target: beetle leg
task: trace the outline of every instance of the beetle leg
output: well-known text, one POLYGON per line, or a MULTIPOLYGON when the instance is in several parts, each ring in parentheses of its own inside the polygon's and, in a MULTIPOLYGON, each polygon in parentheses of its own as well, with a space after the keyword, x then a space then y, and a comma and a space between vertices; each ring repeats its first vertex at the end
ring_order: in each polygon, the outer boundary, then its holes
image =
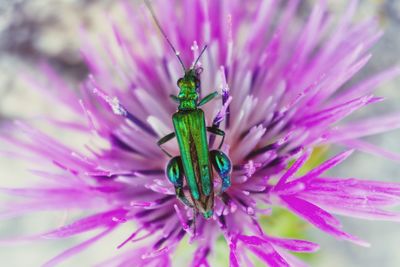
POLYGON ((178 103, 180 103, 180 99, 176 96, 171 94, 169 97, 175 102, 178 103))
POLYGON ((209 94, 199 101, 198 106, 201 106, 209 102, 210 101, 218 95, 218 92, 214 92, 209 94))
POLYGON ((166 151, 166 150, 161 147, 161 145, 171 140, 175 137, 175 132, 173 132, 169 134, 160 139, 157 143, 157 144, 164 153, 170 157, 171 157, 173 156, 166 151))
POLYGON ((220 144, 218 148, 219 149, 221 149, 223 143, 225 138, 225 133, 224 131, 220 129, 215 126, 210 126, 212 127, 207 127, 207 131, 216 135, 222 136, 222 139, 220 144))
POLYGON ((179 156, 172 158, 169 162, 166 170, 167 176, 170 182, 174 185, 175 189, 176 196, 186 205, 191 208, 193 208, 193 206, 184 194, 183 189, 183 178, 184 172, 180 156, 179 156))
POLYGON ((210 151, 210 160, 216 171, 222 180, 221 194, 225 191, 231 186, 231 182, 230 178, 231 176, 232 166, 231 162, 229 158, 226 154, 219 150, 214 150, 210 151))
POLYGON ((190 208, 194 208, 194 207, 191 203, 186 197, 184 194, 183 189, 182 187, 175 187, 176 196, 181 200, 183 204, 184 204, 190 208))

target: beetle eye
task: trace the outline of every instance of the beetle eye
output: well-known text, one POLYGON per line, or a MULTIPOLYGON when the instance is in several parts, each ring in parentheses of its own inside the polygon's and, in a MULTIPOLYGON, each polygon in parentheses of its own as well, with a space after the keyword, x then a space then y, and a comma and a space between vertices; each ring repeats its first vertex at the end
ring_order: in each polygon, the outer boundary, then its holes
POLYGON ((178 78, 177 85, 179 88, 180 86, 180 85, 183 80, 181 77, 179 80, 178 78))

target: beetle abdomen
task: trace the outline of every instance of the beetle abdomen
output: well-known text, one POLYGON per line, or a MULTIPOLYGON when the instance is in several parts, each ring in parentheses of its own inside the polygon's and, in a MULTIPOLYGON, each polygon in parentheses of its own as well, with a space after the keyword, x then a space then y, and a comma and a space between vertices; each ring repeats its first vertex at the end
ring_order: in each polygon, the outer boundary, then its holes
POLYGON ((213 188, 211 167, 209 159, 209 153, 206 130, 204 115, 204 112, 200 109, 195 110, 179 111, 173 115, 173 121, 178 142, 184 171, 187 183, 191 194, 192 200, 196 203, 195 206, 206 212, 213 208, 213 188))

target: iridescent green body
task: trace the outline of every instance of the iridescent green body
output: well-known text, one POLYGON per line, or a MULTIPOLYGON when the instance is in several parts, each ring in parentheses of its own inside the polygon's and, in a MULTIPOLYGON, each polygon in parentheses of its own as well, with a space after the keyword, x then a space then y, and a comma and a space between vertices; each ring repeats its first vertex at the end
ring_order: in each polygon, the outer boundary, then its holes
MULTIPOLYGON (((157 144, 161 145, 176 136, 179 145, 180 155, 172 158, 167 166, 166 173, 169 180, 174 184, 177 196, 185 205, 189 206, 202 213, 205 218, 211 217, 213 213, 214 197, 213 173, 212 166, 214 168, 222 180, 221 191, 225 191, 230 185, 230 180, 231 164, 229 158, 221 150, 209 150, 207 138, 207 131, 223 137, 220 146, 222 145, 224 138, 224 132, 215 126, 210 127, 206 127, 204 112, 199 107, 217 96, 216 92, 208 95, 198 102, 200 86, 199 74, 195 69, 191 69, 185 72, 185 76, 177 81, 180 89, 178 96, 170 96, 179 103, 178 111, 172 115, 172 120, 175 131, 161 139, 157 144), (183 179, 187 180, 186 183, 190 196, 190 200, 185 196, 183 179)), ((167 155, 172 156, 164 150, 163 150, 167 155)))
POLYGON ((214 187, 212 166, 222 180, 221 187, 221 192, 225 191, 231 184, 230 179, 230 175, 232 167, 230 160, 226 154, 219 150, 209 150, 206 131, 216 135, 223 136, 219 148, 220 149, 224 141, 225 133, 216 126, 206 127, 204 112, 199 107, 205 104, 218 95, 217 92, 211 93, 199 101, 200 83, 199 75, 201 69, 196 69, 197 63, 207 46, 205 46, 196 60, 190 69, 186 70, 183 61, 163 30, 148 0, 144 1, 149 10, 157 26, 181 64, 185 72, 185 76, 178 80, 177 84, 180 89, 178 96, 171 95, 171 98, 179 104, 177 113, 173 114, 172 119, 175 131, 161 138, 157 143, 160 147, 162 151, 172 158, 169 162, 166 169, 166 175, 175 188, 176 195, 185 205, 194 209, 193 221, 196 219, 196 211, 201 212, 205 218, 209 218, 213 215, 214 195, 214 187), (180 155, 173 157, 160 146, 175 137, 176 135, 179 145, 180 155), (186 197, 185 191, 189 191, 190 199, 186 197))
POLYGON ((213 203, 213 197, 209 197, 213 194, 212 178, 211 165, 209 159, 209 151, 207 141, 206 129, 204 116, 204 112, 200 109, 195 109, 193 110, 176 112, 173 116, 173 122, 179 146, 184 172, 191 194, 193 202, 200 206, 200 209, 206 211, 212 209, 213 203))

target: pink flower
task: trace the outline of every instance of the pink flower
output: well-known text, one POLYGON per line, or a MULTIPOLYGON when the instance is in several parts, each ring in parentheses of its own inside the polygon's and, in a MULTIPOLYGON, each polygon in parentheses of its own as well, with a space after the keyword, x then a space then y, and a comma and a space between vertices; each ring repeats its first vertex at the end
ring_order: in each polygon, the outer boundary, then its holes
MULTIPOLYGON (((166 34, 179 51, 185 65, 189 66, 199 54, 199 47, 209 45, 200 61, 203 71, 201 78, 203 96, 216 90, 223 96, 204 106, 207 125, 217 125, 226 132, 224 151, 233 162, 232 186, 220 196, 216 190, 213 218, 207 220, 198 215, 195 225, 193 211, 176 199, 173 185, 166 178, 164 170, 168 160, 156 144, 160 138, 173 131, 171 116, 178 107, 167 96, 177 93, 176 81, 183 75, 178 61, 156 28, 147 9, 143 6, 133 8, 124 2, 122 6, 126 12, 131 33, 122 33, 120 26, 111 22, 113 35, 103 39, 98 48, 92 40, 86 40, 83 47, 83 55, 92 73, 78 91, 74 91, 47 66, 43 70, 50 82, 57 102, 69 108, 76 118, 68 122, 51 119, 47 122, 52 126, 85 135, 88 141, 80 150, 63 143, 39 130, 28 122, 20 122, 3 133, 2 140, 16 147, 11 152, 37 164, 36 173, 47 182, 35 187, 0 190, 14 196, 23 197, 22 201, 5 208, 3 215, 18 215, 45 210, 79 210, 91 214, 54 230, 34 236, 38 238, 65 238, 95 229, 100 232, 90 239, 64 252, 44 265, 52 266, 82 251, 128 221, 136 222, 131 235, 119 244, 103 244, 112 248, 133 247, 125 253, 114 250, 115 256, 102 266, 170 266, 173 253, 184 236, 188 235, 196 249, 191 266, 207 266, 217 239, 222 234, 230 247, 230 266, 242 266, 249 263, 248 253, 253 253, 269 266, 304 266, 290 252, 315 252, 319 245, 306 241, 267 236, 258 222, 260 215, 271 215, 271 209, 262 209, 260 205, 285 207, 327 234, 362 245, 368 244, 343 230, 340 223, 331 213, 363 218, 400 221, 400 214, 388 209, 400 203, 400 184, 366 181, 358 179, 325 177, 325 172, 345 160, 353 151, 346 151, 333 157, 300 177, 296 174, 316 147, 336 144, 397 159, 398 155, 372 146, 359 138, 399 128, 400 120, 397 114, 344 123, 340 122, 357 110, 383 100, 373 95, 373 90, 382 82, 400 73, 400 68, 393 68, 351 87, 343 85, 370 60, 369 50, 381 34, 373 20, 353 24, 351 19, 356 7, 354 0, 336 24, 322 0, 315 6, 306 22, 299 22, 297 17, 299 1, 290 1, 285 5, 276 1, 253 0, 244 5, 242 0, 211 1, 183 1, 178 7, 167 1, 154 1, 153 6, 166 34), (136 241, 141 246, 131 246, 136 241)), ((180 153, 175 142, 164 145, 175 155, 180 153)), ((218 146, 212 136, 209 147, 218 146)), ((220 188, 221 181, 215 178, 215 187, 220 188)))

